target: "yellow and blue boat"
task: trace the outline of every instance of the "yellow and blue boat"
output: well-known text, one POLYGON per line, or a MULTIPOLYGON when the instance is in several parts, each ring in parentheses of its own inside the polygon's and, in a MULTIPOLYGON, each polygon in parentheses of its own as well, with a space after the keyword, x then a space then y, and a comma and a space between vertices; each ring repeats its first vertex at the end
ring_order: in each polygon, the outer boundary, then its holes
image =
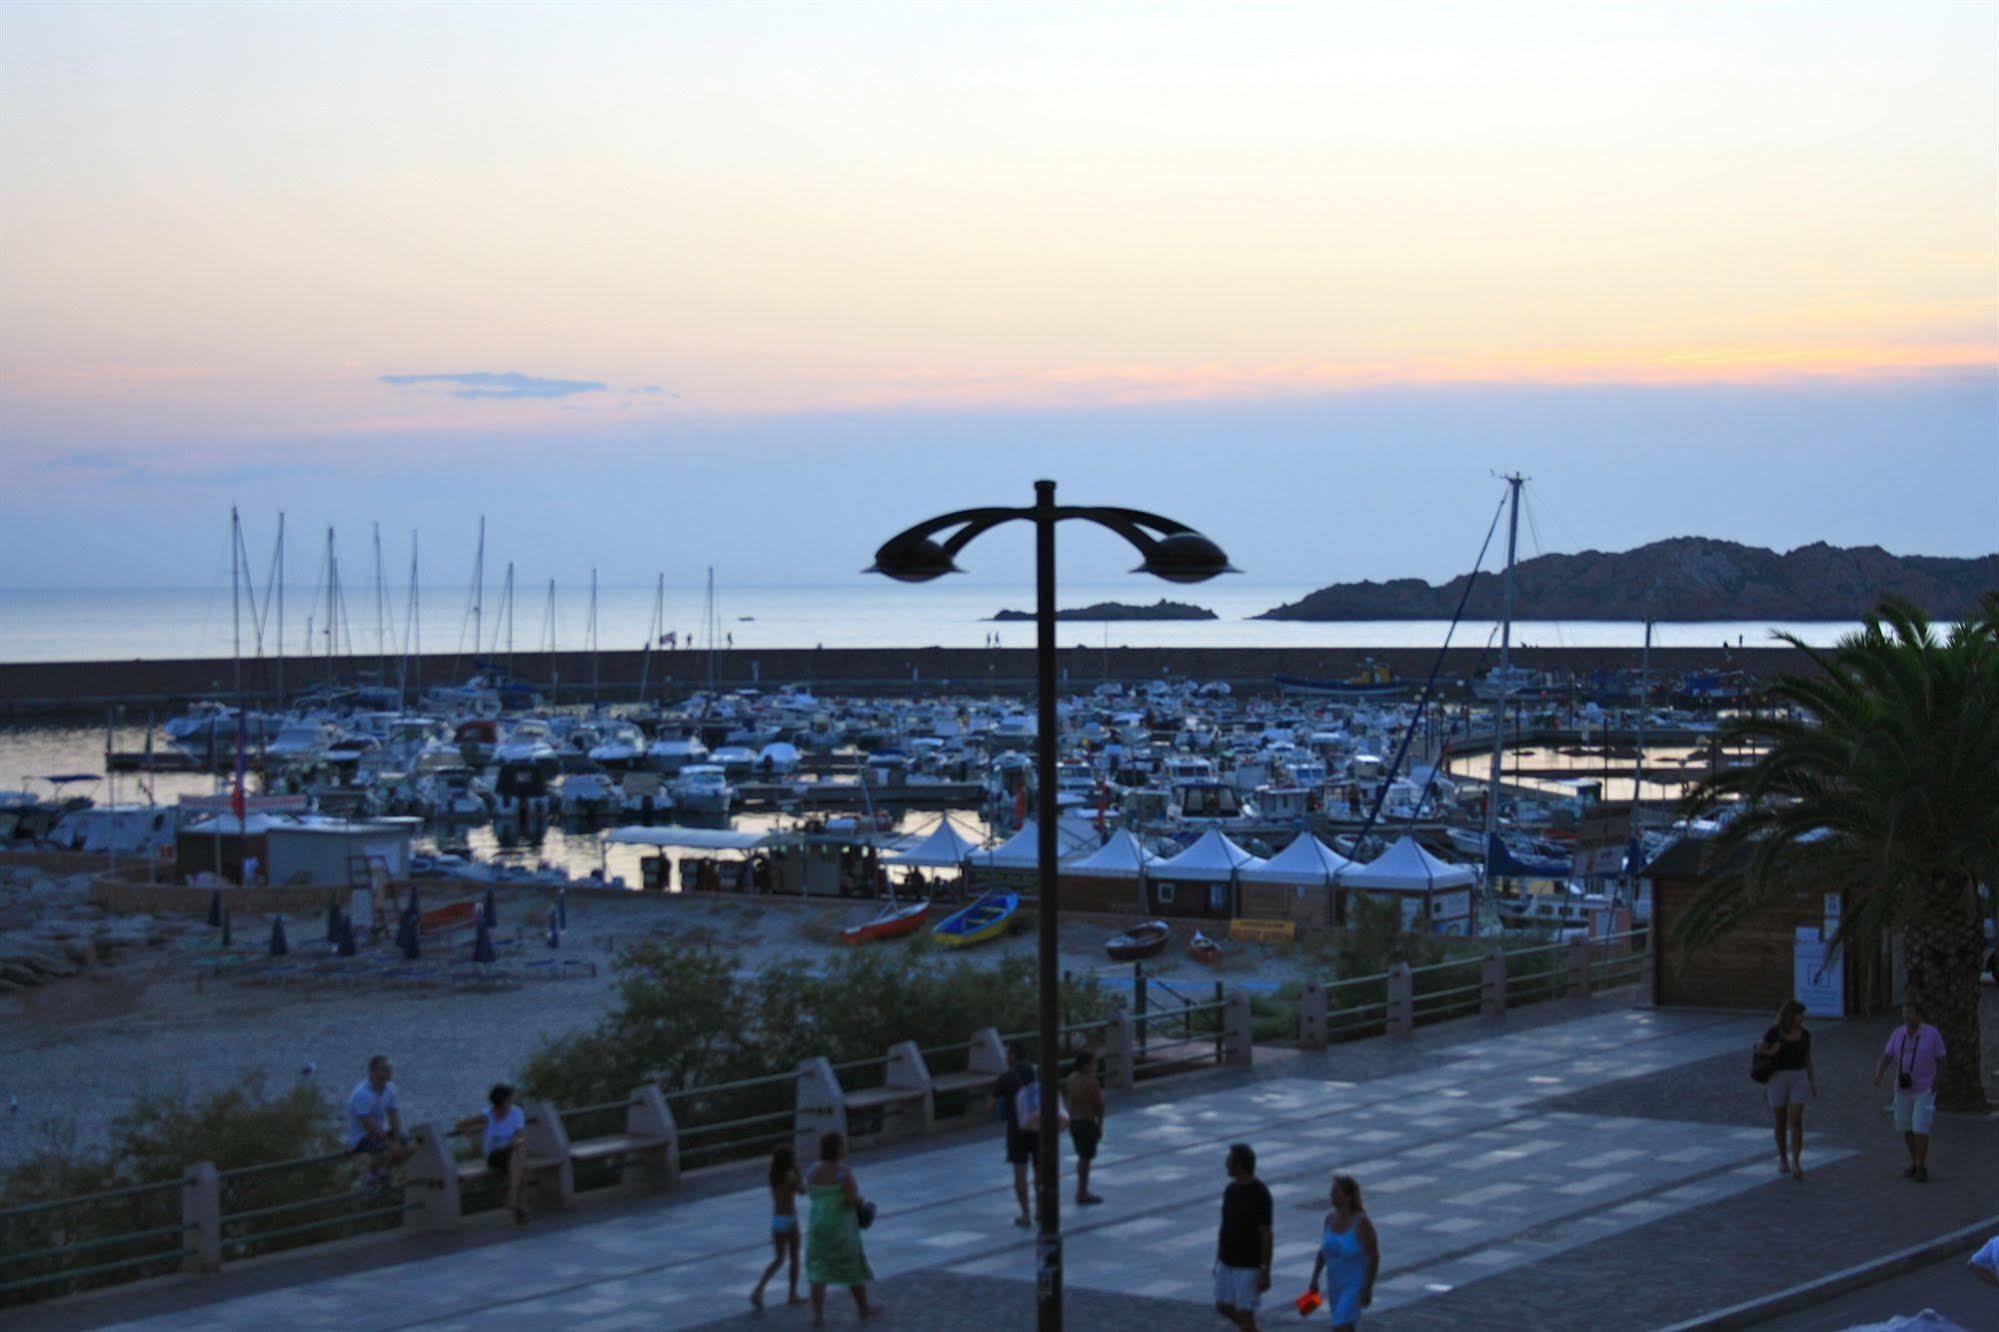
POLYGON ((983 942, 1007 933, 1019 908, 1018 893, 985 894, 966 907, 937 922, 932 929, 933 936, 943 945, 949 947, 963 947, 983 942))

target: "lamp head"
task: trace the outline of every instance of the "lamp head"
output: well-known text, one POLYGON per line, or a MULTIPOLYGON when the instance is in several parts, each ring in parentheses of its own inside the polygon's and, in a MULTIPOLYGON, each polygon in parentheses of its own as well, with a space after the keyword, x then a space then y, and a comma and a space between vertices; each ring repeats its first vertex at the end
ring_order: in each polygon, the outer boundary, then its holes
POLYGON ((1219 574, 1238 572, 1230 565, 1224 552, 1211 540, 1196 532, 1184 531, 1161 538, 1147 552, 1145 561, 1132 572, 1145 572, 1177 584, 1190 584, 1205 581, 1219 574))
POLYGON ((929 537, 904 533, 890 540, 878 549, 875 563, 863 572, 882 574, 896 580, 913 583, 928 581, 948 573, 961 572, 942 545, 929 537))

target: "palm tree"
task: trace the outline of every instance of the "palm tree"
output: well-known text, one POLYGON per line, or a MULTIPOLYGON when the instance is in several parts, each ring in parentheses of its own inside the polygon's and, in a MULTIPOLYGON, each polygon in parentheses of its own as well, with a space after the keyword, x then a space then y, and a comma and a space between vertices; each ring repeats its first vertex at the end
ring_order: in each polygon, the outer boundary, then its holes
POLYGON ((1813 659, 1817 673, 1779 677, 1766 691, 1771 708, 1724 722, 1721 737, 1761 755, 1748 765, 1718 773, 1687 796, 1689 812, 1733 811, 1713 846, 1713 861, 1728 867, 1689 909, 1676 933, 1690 951, 1724 934, 1747 916, 1810 885, 1839 886, 1847 897, 1834 946, 1855 943, 1861 956, 1875 956, 1887 931, 1901 931, 1909 997, 1920 1003, 1948 1046, 1937 1102, 1947 1109, 1980 1110, 1986 1105, 1980 1069, 1979 1012, 1984 929, 1979 883, 1999 890, 1999 591, 1942 637, 1917 607, 1892 598, 1828 652, 1816 651, 1789 634, 1778 636, 1813 659))

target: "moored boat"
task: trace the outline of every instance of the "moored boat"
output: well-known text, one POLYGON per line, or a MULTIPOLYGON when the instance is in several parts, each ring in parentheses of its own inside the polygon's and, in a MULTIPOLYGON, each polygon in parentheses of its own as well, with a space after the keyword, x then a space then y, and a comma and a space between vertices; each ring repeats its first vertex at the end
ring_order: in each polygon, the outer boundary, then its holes
POLYGON ((1106 940, 1104 946, 1109 959, 1119 962, 1140 960, 1160 953, 1170 939, 1171 927, 1164 921, 1150 920, 1106 940))
POLYGON ((1198 929, 1189 944, 1187 952, 1192 960, 1206 964, 1212 964, 1221 958, 1223 951, 1219 943, 1198 929))
POLYGON ((938 922, 932 929, 932 934, 946 947, 964 947, 1003 935, 1009 928, 1018 910, 1019 898, 1017 893, 986 894, 966 907, 938 922))
POLYGON ((844 941, 853 944, 900 937, 914 933, 924 924, 931 903, 926 899, 911 904, 899 905, 892 904, 871 920, 844 928, 841 933, 844 941))

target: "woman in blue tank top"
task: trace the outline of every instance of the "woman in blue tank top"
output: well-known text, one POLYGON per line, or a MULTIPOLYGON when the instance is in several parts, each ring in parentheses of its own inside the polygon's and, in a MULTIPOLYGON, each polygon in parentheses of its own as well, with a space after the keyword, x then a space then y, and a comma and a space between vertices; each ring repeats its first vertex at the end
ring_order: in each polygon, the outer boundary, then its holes
POLYGON ((1332 1209, 1324 1219, 1321 1243, 1308 1290, 1317 1293, 1322 1270, 1327 1276, 1327 1300, 1334 1332, 1353 1332, 1358 1327, 1361 1310, 1371 1304, 1380 1258, 1376 1232, 1363 1207, 1359 1186, 1351 1176, 1340 1174, 1333 1177, 1330 1195, 1332 1209))

